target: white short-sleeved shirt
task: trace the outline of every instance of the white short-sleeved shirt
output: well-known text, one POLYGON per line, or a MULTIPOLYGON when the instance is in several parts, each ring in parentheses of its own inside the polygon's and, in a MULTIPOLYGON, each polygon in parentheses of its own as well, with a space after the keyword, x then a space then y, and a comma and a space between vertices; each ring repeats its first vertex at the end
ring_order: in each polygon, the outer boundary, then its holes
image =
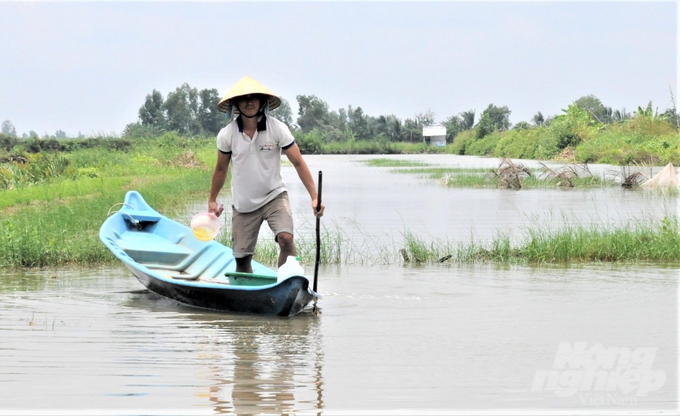
POLYGON ((286 190, 286 186, 281 174, 281 151, 293 146, 295 140, 288 127, 277 119, 267 116, 260 116, 256 131, 252 139, 243 132, 243 125, 240 115, 236 120, 230 123, 219 132, 216 139, 218 150, 224 153, 231 153, 231 167, 232 171, 231 188, 234 208, 239 212, 244 213, 251 212, 261 207, 286 190))

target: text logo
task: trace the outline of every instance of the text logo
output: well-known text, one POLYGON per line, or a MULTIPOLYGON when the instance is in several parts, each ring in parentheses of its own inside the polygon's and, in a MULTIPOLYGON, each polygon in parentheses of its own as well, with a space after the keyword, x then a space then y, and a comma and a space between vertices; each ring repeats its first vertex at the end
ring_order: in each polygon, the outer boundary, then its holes
POLYGON ((596 392, 605 394, 620 393, 631 396, 642 397, 661 388, 666 380, 666 371, 652 370, 657 348, 648 347, 635 349, 627 348, 606 348, 599 344, 587 348, 587 342, 577 342, 572 345, 568 342, 562 342, 559 346, 552 370, 540 370, 536 372, 532 386, 532 391, 554 391, 556 395, 564 397, 572 396, 580 392, 596 392))

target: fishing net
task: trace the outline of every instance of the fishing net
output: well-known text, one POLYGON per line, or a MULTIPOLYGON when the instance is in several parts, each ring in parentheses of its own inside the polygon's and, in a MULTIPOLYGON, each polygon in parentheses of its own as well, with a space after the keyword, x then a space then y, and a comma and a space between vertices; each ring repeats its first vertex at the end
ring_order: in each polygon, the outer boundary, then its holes
POLYGON ((670 163, 659 172, 650 179, 642 184, 641 186, 645 188, 678 188, 678 181, 673 165, 670 163))

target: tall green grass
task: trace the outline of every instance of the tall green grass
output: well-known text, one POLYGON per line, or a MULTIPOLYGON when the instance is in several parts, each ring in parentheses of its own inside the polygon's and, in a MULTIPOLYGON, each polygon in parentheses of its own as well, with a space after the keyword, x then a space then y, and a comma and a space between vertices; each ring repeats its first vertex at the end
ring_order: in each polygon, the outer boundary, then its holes
POLYGON ((98 231, 111 207, 123 200, 126 190, 132 188, 141 191, 150 205, 165 213, 179 212, 185 206, 189 199, 206 190, 206 173, 199 171, 189 171, 182 175, 159 178, 151 178, 124 189, 111 190, 109 186, 104 186, 102 192, 89 193, 63 199, 51 199, 45 202, 21 207, 0 219, 0 267, 36 267, 70 265, 81 265, 107 263, 113 260, 112 256, 99 240, 98 231))
POLYGON ((410 160, 399 160, 391 159, 377 158, 375 159, 370 159, 362 162, 369 166, 378 167, 420 167, 429 166, 428 163, 410 160))
POLYGON ((69 166, 92 174, 85 176, 66 175, 28 184, 20 189, 0 190, 0 267, 34 267, 106 263, 113 260, 112 256, 98 240, 98 230, 112 206, 121 202, 127 190, 134 189, 140 191, 151 205, 165 213, 183 209, 191 198, 207 194, 210 182, 210 153, 214 157, 214 144, 204 141, 164 142, 180 140, 172 137, 157 142, 141 141, 131 149, 114 150, 86 149, 60 156, 69 159, 69 166))
MULTIPOLYGON (((442 185, 452 187, 495 188, 499 186, 499 179, 489 177, 490 169, 476 168, 421 167, 404 168, 403 165, 391 171, 395 173, 406 174, 414 174, 423 176, 429 179, 438 180, 442 185)), ((527 177, 522 180, 522 187, 530 189, 545 188, 554 188, 558 186, 558 181, 554 179, 543 179, 541 170, 532 170, 532 176, 527 177)), ((579 188, 592 187, 619 186, 621 185, 613 181, 606 181, 594 176, 586 177, 575 177, 571 179, 574 186, 579 188)))
POLYGON ((450 262, 469 263, 481 262, 535 264, 559 264, 593 262, 654 262, 671 263, 680 262, 680 219, 676 217, 666 217, 659 221, 633 221, 623 226, 611 226, 599 224, 587 225, 573 225, 555 229, 539 225, 523 229, 519 244, 511 242, 515 240, 506 234, 500 234, 487 242, 482 242, 473 240, 467 243, 452 243, 448 241, 426 241, 409 232, 405 233, 405 240, 402 255, 405 262, 416 263, 450 262))
MULTIPOLYGON (((426 264, 449 263, 471 264, 477 263, 516 264, 530 264, 535 265, 607 262, 639 263, 643 262, 680 263, 680 221, 677 217, 667 218, 657 221, 632 221, 626 225, 575 225, 552 229, 547 226, 533 225, 518 231, 519 236, 500 233, 485 242, 473 236, 469 241, 454 241, 443 239, 421 238, 409 229, 403 232, 400 240, 395 236, 379 236, 361 235, 357 238, 349 234, 346 227, 340 227, 336 224, 322 227, 320 264, 426 264)), ((296 248, 303 264, 313 266, 316 256, 315 238, 307 234, 296 236, 296 248)), ((275 266, 278 259, 278 247, 272 239, 261 239, 258 243, 254 257, 263 264, 275 266)), ((230 236, 225 234, 223 242, 229 243, 230 236)))

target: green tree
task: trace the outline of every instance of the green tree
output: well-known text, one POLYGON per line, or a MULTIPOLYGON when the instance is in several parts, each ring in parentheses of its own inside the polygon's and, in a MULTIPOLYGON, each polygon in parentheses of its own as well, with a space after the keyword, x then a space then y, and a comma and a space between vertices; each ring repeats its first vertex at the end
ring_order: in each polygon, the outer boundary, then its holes
POLYGON ((19 144, 19 140, 15 137, 11 137, 3 133, 0 133, 0 149, 4 150, 8 152, 12 150, 13 147, 19 144))
POLYGON ((467 110, 469 111, 465 111, 460 114, 461 124, 461 131, 470 130, 474 127, 475 123, 475 110, 467 110))
POLYGON ((638 107, 636 117, 644 118, 652 120, 656 118, 658 115, 658 111, 654 112, 651 101, 650 100, 646 108, 644 110, 642 107, 638 107))
MULTIPOLYGON (((505 131, 509 129, 511 124, 509 118, 511 112, 507 106, 499 107, 489 103, 489 105, 482 114, 482 118, 487 115, 493 127, 494 131, 505 131)), ((488 124, 488 120, 484 122, 488 124)), ((480 123, 482 122, 480 119, 480 123)))
POLYGON ((338 115, 338 125, 336 126, 339 130, 344 131, 348 129, 348 117, 347 112, 345 108, 340 108, 337 113, 338 115))
POLYGON ((287 125, 291 130, 295 130, 295 126, 293 122, 292 111, 289 102, 281 97, 281 102, 280 106, 270 112, 270 115, 275 118, 287 125))
POLYGON ((314 95, 297 95, 298 107, 298 114, 297 123, 303 133, 307 133, 314 129, 328 125, 328 104, 314 95))
POLYGON ((167 116, 167 126, 168 130, 174 130, 181 134, 199 134, 201 131, 201 126, 198 117, 199 110, 198 99, 198 91, 194 88, 190 87, 186 82, 180 87, 170 93, 163 104, 163 108, 166 112, 167 116))
POLYGON ((151 94, 147 94, 144 104, 140 108, 138 113, 140 121, 143 126, 151 126, 157 128, 166 128, 166 119, 163 107, 163 97, 161 93, 154 89, 151 94))
POLYGON ((353 133, 356 138, 362 140, 366 140, 370 138, 371 134, 368 122, 368 118, 360 107, 353 109, 350 105, 348 108, 348 127, 353 133))
POLYGON ((17 136, 15 127, 11 121, 10 120, 6 120, 2 122, 2 124, 1 129, 2 133, 12 138, 16 138, 17 136))
POLYGON ((372 136, 376 137, 385 137, 391 140, 389 132, 389 128, 388 117, 382 115, 378 117, 369 117, 368 120, 369 130, 372 136))
POLYGON ((495 122, 488 111, 483 112, 479 121, 475 128, 475 136, 477 139, 481 139, 497 130, 496 129, 495 122))
POLYGON ((446 143, 453 143, 456 136, 462 129, 462 119, 458 116, 451 116, 442 123, 445 128, 446 126, 446 143))
POLYGON ((384 116, 387 130, 387 135, 391 141, 402 141, 402 125, 401 120, 391 113, 390 115, 384 116))
POLYGON ((530 128, 530 126, 528 122, 524 121, 520 121, 520 122, 516 124, 511 128, 514 130, 525 130, 530 128))
POLYGON ((421 126, 433 126, 435 123, 435 114, 429 108, 428 111, 424 113, 419 113, 415 115, 415 119, 417 123, 421 126))
POLYGON ((330 128, 339 132, 345 132, 348 128, 348 122, 347 113, 344 108, 340 108, 337 112, 335 111, 329 111, 327 120, 330 128))
POLYGON ((416 142, 420 142, 423 140, 422 131, 422 125, 419 124, 417 119, 415 120, 408 118, 403 122, 402 137, 403 137, 402 141, 416 142))
POLYGON ((614 110, 612 114, 612 121, 615 122, 622 122, 631 118, 632 116, 631 114, 627 112, 625 108, 620 109, 622 110, 614 110))
POLYGON ((532 118, 532 123, 536 126, 543 126, 545 123, 545 119, 541 112, 539 110, 532 118))
POLYGON ((608 112, 607 109, 598 98, 591 94, 586 96, 581 97, 573 103, 580 108, 589 112, 594 118, 602 123, 610 122, 612 116, 608 116, 608 112))
POLYGON ((199 99, 198 113, 197 115, 199 124, 202 132, 207 133, 217 134, 225 123, 224 116, 217 108, 220 98, 218 91, 214 89, 203 89, 198 93, 199 99))
POLYGON ((667 122, 674 126, 679 130, 680 130, 680 116, 677 112, 675 106, 674 106, 667 109, 661 114, 658 116, 667 122))
POLYGON ((568 147, 575 147, 592 137, 601 125, 599 122, 594 121, 590 111, 580 108, 576 103, 568 106, 568 110, 562 110, 564 113, 553 118, 549 125, 539 139, 536 150, 536 157, 543 159, 549 159, 563 150, 568 147))

